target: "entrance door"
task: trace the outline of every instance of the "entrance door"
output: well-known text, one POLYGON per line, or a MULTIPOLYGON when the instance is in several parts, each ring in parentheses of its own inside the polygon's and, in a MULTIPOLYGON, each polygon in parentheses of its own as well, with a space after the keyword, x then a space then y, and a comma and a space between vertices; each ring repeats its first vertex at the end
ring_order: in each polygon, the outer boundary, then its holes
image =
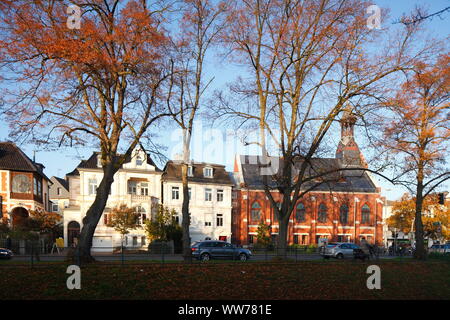
POLYGON ((28 210, 22 207, 17 207, 13 209, 11 213, 12 219, 12 226, 15 227, 20 227, 25 221, 29 216, 28 210))
POLYGON ((69 221, 67 232, 68 242, 67 242, 69 247, 73 247, 75 243, 76 240, 74 239, 78 239, 80 232, 80 225, 79 223, 75 221, 71 221, 70 223, 69 221))

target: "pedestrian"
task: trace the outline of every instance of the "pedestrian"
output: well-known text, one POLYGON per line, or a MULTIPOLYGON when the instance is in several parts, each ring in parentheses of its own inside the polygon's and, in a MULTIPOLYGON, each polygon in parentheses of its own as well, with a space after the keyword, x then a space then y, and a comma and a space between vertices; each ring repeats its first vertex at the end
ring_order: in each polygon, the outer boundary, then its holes
POLYGON ((9 235, 7 235, 6 240, 6 248, 10 250, 11 250, 12 246, 12 241, 9 235))
POLYGON ((370 246, 366 240, 365 241, 365 237, 362 237, 360 243, 361 248, 364 253, 367 257, 370 257, 370 246))

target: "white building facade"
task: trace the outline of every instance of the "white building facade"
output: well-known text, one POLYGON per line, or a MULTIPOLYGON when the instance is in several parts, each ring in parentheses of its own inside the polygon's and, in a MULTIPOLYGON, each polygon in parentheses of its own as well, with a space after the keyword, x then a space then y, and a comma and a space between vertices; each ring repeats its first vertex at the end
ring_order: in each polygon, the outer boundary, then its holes
MULTIPOLYGON (((107 226, 108 216, 112 209, 120 205, 124 204, 140 213, 140 221, 141 227, 133 230, 129 230, 129 234, 125 235, 123 245, 128 249, 147 249, 148 241, 143 228, 145 219, 150 219, 161 199, 161 179, 162 171, 158 169, 149 156, 141 149, 137 149, 130 158, 115 175, 110 194, 103 214, 98 224, 93 239, 92 252, 110 252, 121 246, 121 234, 107 226)), ((87 211, 95 199, 97 188, 102 180, 103 174, 98 153, 94 153, 88 160, 82 161, 77 168, 66 176, 69 187, 69 207, 64 209, 64 236, 65 246, 73 246, 83 225, 82 221, 87 211)))
MULTIPOLYGON (((192 162, 189 166, 188 173, 188 181, 190 197, 189 208, 191 217, 190 232, 191 242, 205 240, 216 240, 231 241, 232 187, 233 184, 229 174, 222 165, 192 162)), ((162 197, 164 205, 170 210, 174 209, 177 214, 177 220, 182 224, 182 213, 183 191, 181 177, 182 161, 169 161, 166 165, 162 178, 163 186, 163 193, 162 197)))

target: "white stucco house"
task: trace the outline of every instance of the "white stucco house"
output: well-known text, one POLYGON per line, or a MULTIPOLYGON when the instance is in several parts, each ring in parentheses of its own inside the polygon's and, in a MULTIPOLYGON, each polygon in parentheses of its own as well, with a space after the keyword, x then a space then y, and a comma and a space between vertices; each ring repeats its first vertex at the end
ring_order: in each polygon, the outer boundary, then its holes
MULTIPOLYGON (((92 248, 92 252, 112 252, 114 248, 121 247, 121 235, 112 228, 107 227, 108 215, 114 207, 125 204, 129 207, 134 207, 140 214, 140 221, 142 226, 146 218, 151 218, 151 214, 156 210, 158 203, 161 203, 161 178, 162 172, 151 159, 149 155, 144 152, 142 148, 138 148, 115 175, 110 195, 105 209, 94 234, 92 248)), ((95 152, 89 159, 83 161, 70 173, 66 175, 69 193, 69 206, 64 209, 64 236, 65 246, 72 246, 82 227, 82 221, 95 198, 96 190, 102 179, 103 173, 100 163, 100 154, 95 152)), ((138 249, 147 248, 148 242, 143 227, 131 231, 125 236, 123 245, 128 249, 138 249)))
MULTIPOLYGON (((188 182, 190 193, 190 201, 189 208, 191 216, 190 234, 191 242, 203 240, 218 240, 231 241, 232 188, 233 183, 229 173, 225 170, 225 166, 221 165, 205 163, 191 162, 188 166, 188 182)), ((177 220, 182 224, 182 209, 183 195, 181 175, 182 167, 182 161, 176 160, 167 162, 162 176, 163 190, 162 198, 164 205, 170 209, 174 209, 177 213, 177 220)))

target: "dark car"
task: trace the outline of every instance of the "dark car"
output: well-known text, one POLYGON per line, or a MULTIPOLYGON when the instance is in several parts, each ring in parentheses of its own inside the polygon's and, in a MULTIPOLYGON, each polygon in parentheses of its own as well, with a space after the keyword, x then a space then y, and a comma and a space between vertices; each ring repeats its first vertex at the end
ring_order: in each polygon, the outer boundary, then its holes
POLYGON ((247 249, 237 247, 231 244, 224 241, 219 241, 209 240, 207 241, 202 241, 196 242, 191 246, 192 256, 200 260, 204 261, 208 261, 211 259, 227 259, 245 261, 251 258, 251 251, 247 249))
POLYGON ((3 248, 0 248, 0 259, 11 259, 13 256, 13 252, 11 250, 3 248))

